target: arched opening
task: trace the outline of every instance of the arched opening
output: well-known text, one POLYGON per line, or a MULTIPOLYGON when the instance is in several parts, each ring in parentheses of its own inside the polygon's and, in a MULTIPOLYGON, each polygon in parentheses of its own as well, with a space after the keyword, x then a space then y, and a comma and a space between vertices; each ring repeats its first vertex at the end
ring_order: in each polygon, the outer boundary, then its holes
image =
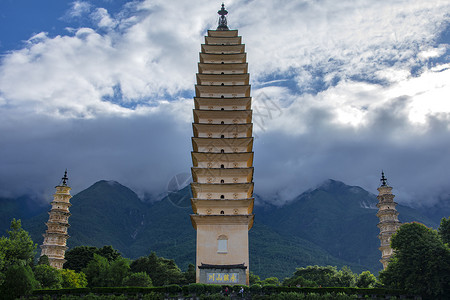
POLYGON ((217 252, 220 253, 227 253, 227 240, 228 240, 227 236, 223 235, 220 235, 218 238, 218 247, 217 252))
POLYGON ((222 64, 224 64, 223 60, 221 63, 222 64))
POLYGON ((220 198, 223 199, 224 199, 224 195, 221 195, 220 198))
POLYGON ((224 86, 224 83, 221 83, 222 86, 224 86))
POLYGON ((221 153, 224 153, 224 149, 221 149, 221 153))
POLYGON ((221 211, 220 214, 223 215, 224 215, 224 211, 221 211))
POLYGON ((222 185, 224 182, 223 178, 221 181, 222 185))
POLYGON ((221 98, 224 98, 224 95, 221 95, 221 98))
POLYGON ((224 124, 224 121, 221 121, 221 124, 224 124))
POLYGON ((221 164, 221 168, 224 168, 224 166, 225 165, 221 164))
POLYGON ((221 108, 222 111, 224 111, 224 108, 221 108))
POLYGON ((224 73, 225 72, 221 72, 222 76, 224 73))
POLYGON ((221 138, 224 138, 224 135, 221 135, 221 138))

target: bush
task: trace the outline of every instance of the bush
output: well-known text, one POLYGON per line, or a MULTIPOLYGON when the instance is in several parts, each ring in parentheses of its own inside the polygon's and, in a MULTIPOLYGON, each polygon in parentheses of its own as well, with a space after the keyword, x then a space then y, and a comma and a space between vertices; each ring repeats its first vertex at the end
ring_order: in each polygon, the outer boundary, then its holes
POLYGON ((136 287, 148 287, 152 286, 152 281, 150 277, 147 273, 143 272, 136 272, 138 273, 133 273, 123 279, 123 286, 136 287))
POLYGON ((207 295, 201 295, 200 298, 202 300, 217 300, 228 299, 230 298, 223 295, 220 293, 213 293, 215 294, 207 295))
POLYGON ((68 269, 62 269, 60 271, 62 278, 62 287, 65 288, 82 288, 86 287, 88 282, 87 281, 86 275, 82 272, 77 273, 76 271, 68 269))
POLYGON ((192 283, 188 285, 188 290, 190 294, 192 294, 199 295, 204 293, 205 289, 205 285, 200 283, 192 283))
POLYGON ((32 290, 38 287, 39 283, 35 280, 33 272, 29 266, 17 265, 12 265, 6 270, 5 275, 5 279, 3 284, 0 288, 0 292, 4 299, 13 299, 18 298, 21 296, 31 294, 32 290))
POLYGON ((266 295, 270 295, 276 291, 276 286, 272 284, 267 284, 263 286, 262 287, 262 292, 266 295))
POLYGON ((205 293, 212 294, 221 293, 222 291, 222 287, 221 285, 213 284, 207 284, 209 285, 205 285, 205 293))
POLYGON ((262 289, 261 285, 257 284, 254 284, 250 286, 250 292, 253 294, 260 294, 262 289))
POLYGON ((166 292, 166 293, 173 294, 178 294, 182 292, 182 288, 179 286, 175 284, 170 284, 172 285, 168 285, 164 287, 166 292))
POLYGON ((36 280, 41 284, 39 285, 43 288, 58 289, 62 287, 62 280, 63 282, 62 276, 60 271, 54 268, 49 265, 44 264, 40 264, 40 265, 35 266, 34 273, 36 280))

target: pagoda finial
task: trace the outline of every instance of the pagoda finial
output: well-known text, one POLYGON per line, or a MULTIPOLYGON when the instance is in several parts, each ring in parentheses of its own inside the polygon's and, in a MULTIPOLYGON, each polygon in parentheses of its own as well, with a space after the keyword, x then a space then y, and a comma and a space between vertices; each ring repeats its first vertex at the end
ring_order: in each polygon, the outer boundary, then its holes
POLYGON ((382 184, 381 186, 387 186, 387 179, 384 174, 384 171, 382 171, 382 176, 380 180, 382 184))
POLYGON ((229 30, 228 26, 227 25, 227 21, 226 16, 228 13, 224 6, 224 3, 222 3, 221 10, 218 11, 218 13, 220 16, 219 18, 217 30, 229 30))
POLYGON ((68 177, 67 176, 67 170, 66 168, 64 175, 64 177, 62 179, 62 186, 67 186, 68 177))

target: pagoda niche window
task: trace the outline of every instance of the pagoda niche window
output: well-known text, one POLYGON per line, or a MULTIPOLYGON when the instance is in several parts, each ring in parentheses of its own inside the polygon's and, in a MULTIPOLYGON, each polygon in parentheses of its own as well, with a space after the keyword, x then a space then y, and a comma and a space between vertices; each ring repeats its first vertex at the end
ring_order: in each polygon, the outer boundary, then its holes
MULTIPOLYGON (((217 252, 220 253, 227 253, 227 242, 228 240, 227 236, 223 235, 220 235, 218 238, 218 248, 217 252)), ((221 213, 223 212, 222 210, 221 213)))
POLYGON ((222 184, 226 182, 222 179, 221 182, 222 184))

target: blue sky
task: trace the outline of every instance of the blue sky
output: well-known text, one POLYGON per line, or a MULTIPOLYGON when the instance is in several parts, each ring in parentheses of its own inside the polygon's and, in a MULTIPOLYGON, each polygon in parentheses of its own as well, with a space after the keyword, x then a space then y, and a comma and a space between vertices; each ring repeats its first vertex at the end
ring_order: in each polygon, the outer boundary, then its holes
MULTIPOLYGON (((391 1, 350 0, 338 1, 235 1, 225 3, 229 12, 228 25, 238 30, 246 45, 252 88, 255 130, 255 191, 270 201, 281 203, 330 178, 361 186, 375 194, 382 168, 385 170, 399 202, 425 205, 446 199, 450 193, 450 138, 450 67, 449 2, 440 0, 424 1, 399 0, 391 1)), ((190 144, 194 86, 200 47, 207 29, 215 29, 221 2, 203 1, 122 1, 100 0, 59 1, 0 1, 0 137, 0 196, 13 197, 28 193, 47 200, 67 167, 75 194, 100 179, 115 180, 134 189, 139 195, 163 193, 172 176, 190 171, 190 144)))

